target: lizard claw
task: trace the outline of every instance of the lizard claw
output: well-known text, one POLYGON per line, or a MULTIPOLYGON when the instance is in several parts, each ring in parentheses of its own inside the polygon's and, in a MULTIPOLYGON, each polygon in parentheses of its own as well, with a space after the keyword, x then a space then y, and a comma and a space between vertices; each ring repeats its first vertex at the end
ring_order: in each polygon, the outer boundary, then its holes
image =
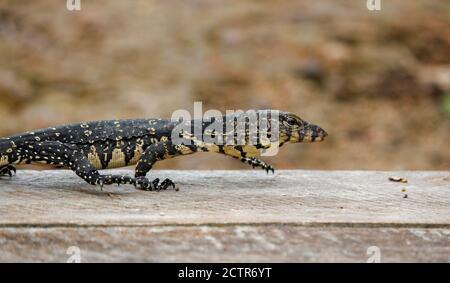
POLYGON ((158 187, 159 182, 159 178, 154 179, 152 182, 151 182, 153 186, 153 189, 158 190, 156 191, 160 191, 161 190, 159 186, 158 187))
POLYGON ((269 165, 264 168, 266 171, 268 175, 270 171, 271 172, 272 172, 273 175, 274 173, 274 168, 270 165, 269 165))
POLYGON ((175 188, 175 183, 171 180, 167 178, 160 184, 160 189, 165 190, 170 186, 172 186, 172 188, 175 188))
POLYGON ((8 175, 10 178, 16 175, 16 169, 15 167, 11 165, 7 165, 7 166, 0 168, 0 176, 4 175, 8 175))
POLYGON ((96 184, 100 186, 101 191, 103 191, 103 187, 105 184, 105 180, 103 178, 99 178, 96 182, 96 184))
POLYGON ((151 182, 145 177, 136 177, 135 180, 134 184, 136 189, 138 189, 148 191, 153 191, 153 190, 155 187, 154 183, 155 181, 159 182, 159 179, 156 179, 152 182, 151 182))
POLYGON ((271 171, 274 175, 274 168, 270 165, 261 160, 260 160, 256 158, 245 158, 241 159, 242 162, 246 162, 252 166, 253 168, 260 167, 264 170, 265 170, 267 174, 271 171))

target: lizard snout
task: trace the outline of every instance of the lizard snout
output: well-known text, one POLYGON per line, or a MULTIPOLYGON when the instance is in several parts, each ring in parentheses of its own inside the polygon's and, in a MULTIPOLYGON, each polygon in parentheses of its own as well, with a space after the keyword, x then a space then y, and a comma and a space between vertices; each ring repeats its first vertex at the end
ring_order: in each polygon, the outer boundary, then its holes
POLYGON ((316 141, 323 141, 328 135, 328 133, 323 129, 317 126, 318 130, 317 128, 317 134, 316 141))
POLYGON ((328 134, 325 130, 318 126, 313 124, 309 124, 305 127, 302 141, 305 142, 314 142, 323 141, 328 135, 328 134))

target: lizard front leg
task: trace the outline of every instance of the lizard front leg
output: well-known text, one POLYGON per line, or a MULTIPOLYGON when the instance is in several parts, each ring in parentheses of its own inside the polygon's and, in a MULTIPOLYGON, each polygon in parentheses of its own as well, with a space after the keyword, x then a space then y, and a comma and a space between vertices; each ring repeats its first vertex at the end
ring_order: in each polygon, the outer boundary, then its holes
POLYGON ((169 179, 166 179, 160 183, 158 178, 150 182, 145 176, 151 170, 154 164, 158 161, 174 157, 180 155, 190 154, 196 151, 195 146, 186 146, 182 145, 178 146, 174 146, 171 141, 163 141, 153 144, 146 148, 144 153, 137 164, 136 169, 135 175, 137 188, 144 190, 166 190, 169 186, 176 187, 173 181, 169 179))
POLYGON ((268 173, 271 171, 273 174, 274 172, 274 167, 269 164, 265 163, 265 162, 254 157, 244 157, 240 159, 242 162, 247 163, 253 167, 253 168, 258 167, 260 167, 268 173))
POLYGON ((255 157, 261 154, 259 150, 256 146, 252 146, 246 145, 247 146, 235 145, 217 145, 213 143, 206 143, 201 141, 193 140, 194 146, 202 151, 209 152, 214 152, 223 154, 232 157, 250 165, 254 168, 259 167, 263 168, 267 173, 271 172, 274 173, 274 168, 269 164, 255 157))
POLYGON ((259 154, 259 150, 253 146, 236 146, 227 145, 219 147, 219 153, 227 155, 239 160, 244 163, 250 164, 253 168, 260 167, 268 173, 270 172, 274 173, 274 167, 269 164, 255 157, 259 154))

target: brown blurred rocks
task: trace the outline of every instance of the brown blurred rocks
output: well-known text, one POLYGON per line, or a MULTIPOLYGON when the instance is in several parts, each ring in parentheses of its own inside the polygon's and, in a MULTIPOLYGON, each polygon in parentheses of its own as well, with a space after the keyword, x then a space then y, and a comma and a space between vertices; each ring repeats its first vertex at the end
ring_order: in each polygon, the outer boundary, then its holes
MULTIPOLYGON (((68 12, 60 2, 47 0, 22 3, 12 0, 0 1, 0 137, 27 130, 82 120, 146 117, 169 117, 176 108, 192 110, 194 101, 204 101, 204 109, 220 109, 276 108, 293 112, 324 127, 331 135, 326 142, 316 145, 297 145, 284 148, 276 158, 267 158, 278 168, 372 169, 448 169, 450 165, 450 122, 448 109, 450 46, 449 2, 444 0, 388 1, 380 13, 369 12, 361 1, 298 1, 294 0, 270 1, 162 1, 158 2, 128 1, 88 2, 80 12, 68 12)), ((184 160, 174 159, 157 166, 172 168, 209 169, 247 168, 223 157, 198 155, 184 160)))

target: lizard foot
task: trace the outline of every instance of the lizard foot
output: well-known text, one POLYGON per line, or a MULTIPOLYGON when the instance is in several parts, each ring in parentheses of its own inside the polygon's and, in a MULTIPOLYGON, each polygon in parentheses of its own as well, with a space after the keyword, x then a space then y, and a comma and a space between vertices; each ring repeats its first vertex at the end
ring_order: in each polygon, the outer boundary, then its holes
POLYGON ((263 161, 256 158, 245 158, 241 159, 242 162, 246 162, 254 168, 256 167, 260 167, 268 173, 270 172, 274 173, 274 169, 271 165, 266 163, 263 161))
POLYGON ((128 176, 114 175, 104 175, 100 176, 99 176, 96 181, 96 184, 101 186, 102 188, 104 185, 119 184, 117 185, 124 184, 134 184, 134 178, 128 176))
POLYGON ((11 165, 6 165, 8 166, 1 167, 0 170, 0 176, 8 175, 10 177, 14 176, 16 173, 16 169, 15 167, 11 165))
POLYGON ((160 182, 159 178, 157 178, 152 181, 144 177, 137 177, 135 180, 135 188, 143 190, 150 191, 157 190, 155 191, 165 190, 170 186, 174 187, 175 189, 175 185, 170 179, 166 179, 160 183, 160 182))

